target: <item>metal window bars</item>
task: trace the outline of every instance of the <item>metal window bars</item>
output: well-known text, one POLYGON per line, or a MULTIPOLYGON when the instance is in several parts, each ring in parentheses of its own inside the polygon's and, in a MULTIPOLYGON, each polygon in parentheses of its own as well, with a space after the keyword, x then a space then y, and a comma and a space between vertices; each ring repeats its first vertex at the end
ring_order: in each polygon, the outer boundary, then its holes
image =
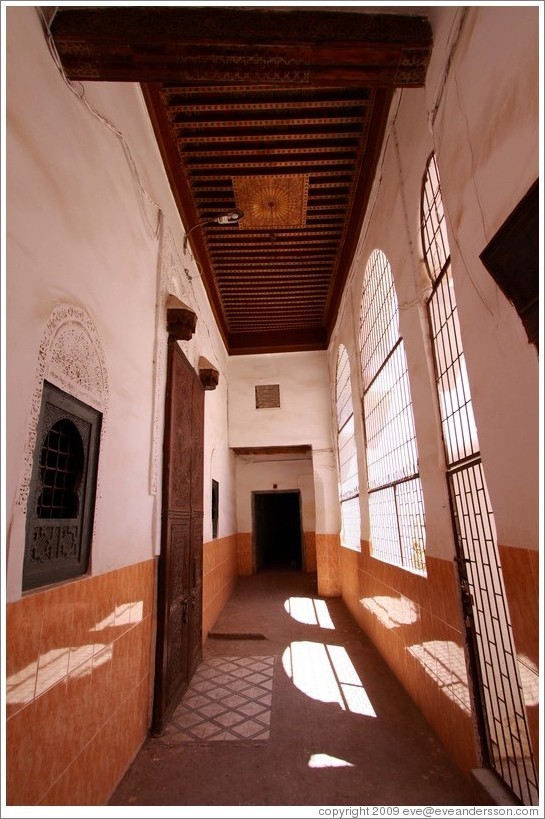
POLYGON ((479 445, 463 349, 450 261, 450 252, 436 160, 433 154, 429 161, 423 186, 421 224, 424 257, 433 287, 428 302, 428 312, 451 503, 457 543, 457 556, 466 620, 476 671, 476 700, 482 712, 477 721, 482 725, 481 736, 484 763, 491 766, 524 804, 534 804, 537 797, 537 778, 527 723, 519 669, 521 662, 516 654, 501 568, 494 518, 479 452, 479 445))
POLYGON ((425 574, 425 521, 423 497, 418 472, 418 454, 405 349, 399 330, 397 298, 389 262, 382 251, 376 249, 371 255, 365 270, 360 318, 360 351, 363 386, 363 409, 367 458, 370 523, 372 555, 387 562, 425 574))
POLYGON ((336 387, 337 437, 337 449, 339 468, 339 496, 341 507, 341 516, 342 524, 341 541, 343 546, 357 551, 361 550, 361 529, 359 499, 359 482, 356 446, 354 432, 353 406, 350 379, 350 365, 347 351, 344 345, 340 345, 337 360, 336 387))

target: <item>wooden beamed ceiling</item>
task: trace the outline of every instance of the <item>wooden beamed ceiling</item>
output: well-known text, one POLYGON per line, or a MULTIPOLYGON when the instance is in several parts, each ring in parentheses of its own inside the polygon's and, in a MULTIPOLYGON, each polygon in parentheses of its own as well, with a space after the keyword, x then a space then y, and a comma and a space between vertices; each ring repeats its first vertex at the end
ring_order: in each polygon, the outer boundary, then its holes
POLYGON ((431 28, 424 16, 279 8, 83 7, 57 10, 50 29, 67 77, 84 81, 129 81, 141 84, 170 183, 219 326, 230 354, 325 349, 334 323, 368 201, 393 93, 397 87, 418 87, 424 83, 432 45, 431 28), (220 225, 208 220, 237 208, 245 213, 240 222, 220 225))

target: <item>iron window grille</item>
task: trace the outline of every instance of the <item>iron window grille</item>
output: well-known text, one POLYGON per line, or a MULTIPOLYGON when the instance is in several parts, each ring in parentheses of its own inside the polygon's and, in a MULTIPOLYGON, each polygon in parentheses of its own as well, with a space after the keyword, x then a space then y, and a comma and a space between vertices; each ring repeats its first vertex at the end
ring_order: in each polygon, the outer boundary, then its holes
POLYGON ((416 572, 425 573, 425 518, 423 497, 418 469, 418 454, 406 357, 403 340, 399 332, 398 304, 390 265, 383 251, 374 250, 365 269, 360 316, 359 341, 363 391, 363 411, 367 461, 367 471, 371 540, 371 553, 374 557, 416 572))
POLYGON ((356 551, 361 551, 361 528, 359 498, 359 482, 356 444, 355 440, 353 406, 350 376, 350 365, 347 351, 344 346, 340 345, 337 359, 336 382, 337 447, 339 470, 339 494, 342 526, 341 539, 342 545, 356 551))
POLYGON ((87 572, 92 533, 101 420, 101 413, 74 398, 48 382, 44 383, 27 510, 25 553, 23 572, 23 591, 78 576, 87 572))
POLYGON ((480 736, 484 763, 492 767, 523 802, 532 804, 537 792, 537 779, 528 730, 510 619, 502 576, 494 517, 483 470, 457 311, 446 222, 436 158, 433 153, 428 162, 422 190, 421 215, 421 234, 426 268, 433 287, 427 303, 447 471, 447 478, 457 544, 457 560, 465 615, 473 637, 473 656, 478 700, 482 709, 480 736))

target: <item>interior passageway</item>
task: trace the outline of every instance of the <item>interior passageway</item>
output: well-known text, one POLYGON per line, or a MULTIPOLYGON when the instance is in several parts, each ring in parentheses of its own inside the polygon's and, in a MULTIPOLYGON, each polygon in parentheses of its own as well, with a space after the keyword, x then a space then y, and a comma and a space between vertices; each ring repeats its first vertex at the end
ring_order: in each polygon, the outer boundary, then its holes
POLYGON ((110 801, 109 805, 478 805, 477 796, 372 644, 355 624, 341 599, 325 599, 316 594, 316 575, 268 569, 250 577, 242 577, 204 645, 203 661, 162 737, 149 737, 110 801))

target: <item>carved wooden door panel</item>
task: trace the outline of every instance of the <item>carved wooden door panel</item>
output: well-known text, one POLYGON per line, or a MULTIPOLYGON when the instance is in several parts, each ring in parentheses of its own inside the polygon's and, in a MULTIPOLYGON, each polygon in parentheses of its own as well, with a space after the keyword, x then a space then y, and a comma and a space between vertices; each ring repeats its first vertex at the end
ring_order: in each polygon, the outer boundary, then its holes
POLYGON ((152 730, 156 735, 161 733, 180 700, 201 657, 203 489, 203 452, 204 392, 201 382, 174 339, 169 337, 163 461, 162 530, 158 574, 158 605, 155 688, 153 721, 152 730))

